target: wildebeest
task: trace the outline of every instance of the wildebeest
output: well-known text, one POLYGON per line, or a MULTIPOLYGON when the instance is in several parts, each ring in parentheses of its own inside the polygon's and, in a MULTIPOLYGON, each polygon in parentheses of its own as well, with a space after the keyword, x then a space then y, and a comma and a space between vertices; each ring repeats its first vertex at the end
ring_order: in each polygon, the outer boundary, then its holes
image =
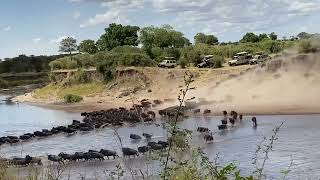
POLYGON ((81 122, 77 120, 73 120, 72 124, 75 125, 82 123, 81 122))
POLYGON ((153 103, 157 105, 161 104, 163 102, 160 100, 153 100, 153 103))
POLYGON ((63 160, 60 156, 54 155, 49 155, 47 156, 49 161, 54 162, 58 162, 59 163, 63 161, 63 160))
POLYGON ((149 146, 151 150, 160 150, 164 149, 164 146, 161 144, 154 142, 148 142, 148 146, 149 146))
POLYGON ((11 138, 7 137, 6 142, 12 144, 16 143, 20 141, 18 138, 11 138))
POLYGON ((22 135, 18 137, 20 138, 18 139, 23 140, 27 140, 33 137, 26 135, 22 135))
POLYGON ((31 158, 30 164, 33 164, 42 165, 42 162, 40 158, 32 157, 31 158))
POLYGON ((30 164, 32 160, 32 157, 28 155, 24 158, 14 158, 11 160, 9 160, 9 164, 11 165, 18 166, 26 166, 30 164))
POLYGON ((72 159, 73 158, 72 160, 77 161, 82 160, 86 160, 86 154, 82 152, 77 152, 73 155, 72 159))
POLYGON ((206 134, 205 133, 204 138, 206 142, 206 143, 211 142, 213 142, 214 138, 213 139, 212 131, 210 134, 206 134))
POLYGON ((227 129, 227 125, 223 124, 222 125, 218 125, 218 129, 220 130, 224 130, 227 129))
POLYGON ((147 146, 140 146, 142 147, 138 147, 138 152, 141 153, 145 153, 149 151, 149 147, 147 146))
POLYGON ((124 157, 127 156, 130 158, 131 156, 135 156, 133 157, 138 156, 140 155, 138 153, 137 150, 129 148, 122 148, 122 150, 124 157))
POLYGON ((130 134, 130 139, 136 140, 140 140, 141 138, 139 135, 135 134, 130 134))
POLYGON ((78 130, 71 128, 66 128, 64 131, 65 133, 72 134, 76 132, 78 130))
POLYGON ((142 136, 143 136, 147 139, 151 139, 152 135, 153 134, 143 133, 142 136))
POLYGON ((229 118, 230 123, 233 125, 235 124, 235 119, 233 118, 229 118))
POLYGON ((197 129, 197 133, 198 132, 202 133, 209 132, 209 129, 204 127, 198 127, 197 129))
POLYGON ((109 150, 101 149, 99 152, 105 156, 109 159, 109 158, 111 155, 114 159, 118 156, 116 152, 114 151, 109 150))
POLYGON ((202 111, 200 109, 196 109, 192 112, 195 114, 200 113, 202 111))
POLYGON ((141 118, 143 118, 144 119, 149 117, 148 114, 144 113, 142 113, 140 114, 141 118))
POLYGON ((155 119, 156 115, 154 111, 149 111, 148 110, 147 115, 153 119, 155 119))
POLYGON ((236 120, 238 117, 238 113, 235 111, 231 111, 230 114, 233 118, 234 119, 236 120))
POLYGON ((98 153, 100 151, 94 150, 90 150, 87 152, 97 152, 98 153))
POLYGON ((224 119, 222 120, 221 121, 223 125, 227 125, 228 121, 224 119))
POLYGON ((223 116, 226 117, 228 113, 226 113, 228 112, 224 110, 223 112, 223 116))
POLYGON ((252 117, 253 127, 257 127, 257 122, 256 117, 252 117))
POLYGON ((211 112, 211 110, 207 109, 205 109, 204 112, 204 114, 210 114, 211 112))
POLYGON ((104 160, 104 155, 98 152, 88 152, 86 153, 85 154, 85 160, 96 160, 96 159, 101 161, 104 160))
POLYGON ((162 145, 164 149, 165 148, 169 146, 169 143, 165 141, 158 141, 158 144, 162 145))
POLYGON ((64 161, 70 161, 74 160, 74 155, 70 154, 68 154, 61 152, 61 154, 60 152, 58 156, 64 161))

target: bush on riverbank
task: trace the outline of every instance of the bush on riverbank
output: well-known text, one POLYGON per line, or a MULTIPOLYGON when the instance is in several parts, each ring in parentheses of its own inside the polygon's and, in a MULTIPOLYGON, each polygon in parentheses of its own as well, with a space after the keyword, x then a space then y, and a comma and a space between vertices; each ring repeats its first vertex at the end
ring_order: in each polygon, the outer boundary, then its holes
POLYGON ((8 82, 0 78, 0 88, 8 88, 8 82))
POLYGON ((299 44, 299 53, 308 53, 315 52, 320 49, 320 38, 316 38, 314 39, 305 39, 300 41, 299 44))
POLYGON ((69 104, 70 103, 77 103, 83 100, 83 97, 76 95, 70 94, 68 94, 64 96, 64 102, 69 104))

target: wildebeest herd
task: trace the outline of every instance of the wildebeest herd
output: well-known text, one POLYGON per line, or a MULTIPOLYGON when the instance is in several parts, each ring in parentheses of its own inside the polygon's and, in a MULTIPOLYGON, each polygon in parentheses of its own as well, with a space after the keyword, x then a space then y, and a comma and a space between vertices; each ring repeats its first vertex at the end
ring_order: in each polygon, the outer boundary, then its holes
MULTIPOLYGON (((227 111, 223 111, 223 115, 224 117, 221 121, 222 125, 218 125, 218 130, 224 130, 228 129, 228 119, 230 124, 229 128, 230 127, 234 127, 234 126, 236 122, 240 122, 241 123, 243 119, 243 115, 241 113, 240 115, 235 111, 231 111, 230 113, 230 117, 228 117, 228 113, 227 111)), ((196 131, 204 135, 203 137, 206 142, 213 142, 214 138, 213 137, 213 133, 209 128, 205 127, 198 127, 196 131)), ((256 117, 252 117, 253 127, 257 127, 257 122, 256 117)), ((204 114, 211 113, 211 111, 209 110, 204 110, 204 114)), ((200 112, 200 109, 193 110, 195 114, 200 112)))
MULTIPOLYGON (((100 151, 94 150, 90 150, 87 152, 76 152, 72 154, 69 154, 62 152, 57 155, 47 155, 47 159, 51 162, 55 163, 59 163, 76 162, 83 161, 93 161, 97 160, 102 161, 106 159, 104 158, 110 159, 110 157, 114 159, 118 157, 120 157, 119 156, 116 151, 109 150, 105 149, 101 149, 100 151)), ((148 145, 138 147, 138 150, 132 148, 124 147, 120 150, 122 150, 123 157, 135 157, 140 155, 138 154, 144 154, 148 152, 155 151, 157 151, 165 149, 169 146, 168 142, 164 141, 159 141, 157 142, 151 141, 146 144, 148 145)), ((42 165, 42 162, 40 158, 32 157, 28 155, 24 158, 2 159, 0 159, 2 162, 6 162, 8 166, 17 166, 38 165, 42 165)))
POLYGON ((120 126, 126 123, 132 123, 147 122, 154 121, 156 116, 155 112, 151 111, 147 111, 148 108, 162 103, 160 100, 156 100, 152 103, 146 99, 140 100, 140 104, 134 104, 132 108, 128 109, 124 108, 112 108, 107 110, 88 112, 84 112, 80 114, 83 116, 83 123, 77 120, 73 120, 72 124, 66 126, 62 126, 54 127, 50 129, 44 129, 30 133, 26 133, 20 136, 8 136, 0 137, 0 146, 6 144, 14 144, 25 141, 30 140, 34 138, 48 137, 57 134, 64 133, 69 134, 73 134, 79 131, 85 132, 87 131, 91 131, 95 129, 103 128, 109 126, 120 126))
MULTIPOLYGON (((60 126, 49 129, 45 129, 31 133, 26 133, 20 136, 10 136, 0 137, 0 146, 4 144, 13 144, 26 141, 35 138, 48 137, 59 133, 73 134, 79 131, 81 132, 91 131, 95 129, 111 126, 120 126, 126 123, 150 122, 155 121, 156 113, 148 110, 151 106, 160 104, 162 102, 157 100, 152 103, 147 100, 143 100, 138 104, 134 104, 131 109, 121 108, 114 108, 106 110, 80 113, 83 117, 83 121, 73 120, 72 124, 65 126, 60 126)), ((80 161, 104 160, 105 158, 109 159, 111 157, 114 159, 120 156, 114 151, 105 149, 101 149, 98 151, 94 150, 90 150, 87 152, 77 152, 70 154, 62 152, 57 155, 48 155, 47 157, 50 162, 56 162, 60 163, 80 161)), ((165 141, 157 141, 159 142, 150 141, 152 137, 152 134, 144 133, 142 135, 147 141, 147 145, 141 146, 136 149, 126 147, 122 147, 122 153, 124 157, 134 157, 152 151, 156 151, 165 149, 170 145, 165 141)), ((17 166, 24 166, 32 164, 42 165, 41 159, 27 155, 25 158, 1 159, 6 161, 8 165, 17 166)), ((229 118, 227 111, 223 111, 224 119, 221 120, 222 124, 218 126, 218 130, 224 130, 228 128, 228 119, 232 127, 238 121, 242 122, 242 115, 238 115, 236 111, 231 111, 229 118)), ((197 131, 203 134, 203 137, 206 142, 214 142, 213 133, 208 127, 198 127, 197 131)), ((162 116, 173 117, 177 114, 179 107, 170 107, 165 109, 159 110, 159 114, 162 116)), ((130 134, 129 138, 135 140, 141 140, 142 136, 135 134, 130 134)), ((191 109, 184 106, 180 108, 179 115, 184 115, 184 112, 191 109)), ((207 109, 203 111, 204 115, 210 114, 211 110, 207 109)), ((200 113, 201 109, 193 109, 194 114, 200 113)), ((253 121, 254 126, 256 126, 256 119, 254 116, 253 121)))

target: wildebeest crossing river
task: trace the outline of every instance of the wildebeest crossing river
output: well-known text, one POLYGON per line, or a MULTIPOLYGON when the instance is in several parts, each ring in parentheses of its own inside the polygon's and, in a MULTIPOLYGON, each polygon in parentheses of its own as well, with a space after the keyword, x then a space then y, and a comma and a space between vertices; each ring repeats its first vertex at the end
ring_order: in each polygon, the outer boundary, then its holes
MULTIPOLYGON (((201 146, 210 157, 212 159, 219 153, 221 164, 235 161, 240 168, 243 174, 250 174, 255 169, 251 162, 257 146, 264 136, 270 137, 272 133, 272 129, 283 121, 286 121, 279 133, 279 137, 274 146, 274 151, 272 152, 266 166, 267 173, 277 179, 281 175, 280 171, 288 167, 292 158, 294 164, 291 168, 288 179, 315 179, 320 176, 320 154, 317 149, 320 149, 320 115, 273 115, 271 116, 257 116, 258 122, 258 128, 252 128, 251 116, 245 116, 243 122, 225 133, 215 133, 214 136, 214 143, 210 144, 206 144, 201 136, 195 132, 198 126, 207 127, 215 132, 217 132, 217 125, 220 124, 221 117, 214 116, 206 117, 192 117, 179 123, 180 126, 194 131, 192 142, 195 146, 201 146)), ((28 154, 34 156, 45 156, 48 154, 57 154, 61 152, 71 153, 81 151, 88 151, 89 149, 98 150, 102 148, 114 150, 121 154, 119 140, 115 137, 113 129, 108 128, 82 133, 77 133, 71 136, 64 134, 60 134, 45 138, 35 139, 25 142, 16 144, 11 146, 7 145, 1 146, 0 154, 5 157, 24 156, 28 154)), ((73 119, 81 119, 80 114, 46 109, 25 104, 6 103, 1 100, 0 107, 0 136, 16 135, 61 125, 66 125, 71 123, 73 119)), ((167 133, 162 127, 152 124, 138 124, 133 127, 124 126, 117 130, 124 146, 136 149, 138 146, 145 145, 146 141, 144 138, 140 141, 135 142, 129 139, 130 133, 142 135, 142 133, 149 133, 154 135, 152 140, 156 141, 166 139, 167 133)), ((87 177, 94 176, 97 171, 114 168, 116 162, 112 160, 104 162, 96 162, 80 163, 73 165, 71 172, 76 178, 74 179, 79 179, 79 174, 86 173, 87 177)), ((127 165, 133 168, 143 168, 145 164, 144 158, 140 157, 126 161, 127 165)), ((150 165, 150 173, 157 172, 158 163, 150 165)), ((158 120, 158 124, 162 123, 158 120)))

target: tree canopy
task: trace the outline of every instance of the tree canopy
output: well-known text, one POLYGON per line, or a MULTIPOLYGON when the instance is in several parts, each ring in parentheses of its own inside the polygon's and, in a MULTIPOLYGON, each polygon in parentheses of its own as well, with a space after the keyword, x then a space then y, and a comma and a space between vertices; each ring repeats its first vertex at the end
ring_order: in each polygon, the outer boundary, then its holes
POLYGON ((69 37, 62 39, 62 41, 60 42, 60 46, 59 51, 62 52, 69 53, 71 56, 72 52, 73 52, 77 50, 77 43, 76 39, 71 37, 69 37))
POLYGON ((275 32, 273 32, 269 34, 269 38, 272 40, 277 40, 277 34, 276 36, 275 32))
POLYGON ((92 54, 96 53, 98 50, 96 45, 94 41, 92 40, 85 40, 81 42, 78 47, 79 52, 83 52, 87 53, 92 54))
POLYGON ((167 48, 168 47, 180 48, 185 46, 190 45, 190 41, 180 32, 175 30, 169 25, 164 25, 160 27, 151 26, 143 28, 140 30, 140 34, 139 39, 144 48, 149 49, 153 47, 167 48))
POLYGON ((312 34, 310 34, 305 32, 301 32, 296 36, 300 39, 308 39, 312 37, 312 34))
POLYGON ((195 44, 199 44, 200 43, 212 45, 216 44, 218 42, 218 38, 216 36, 212 35, 207 35, 203 33, 197 33, 194 37, 195 44))
POLYGON ((252 32, 247 32, 240 41, 241 42, 245 42, 243 43, 248 42, 253 42, 254 43, 259 41, 259 36, 258 36, 252 32))
POLYGON ((105 32, 100 38, 97 42, 98 49, 101 51, 108 50, 110 50, 118 46, 122 46, 126 45, 133 46, 137 46, 138 44, 138 32, 140 28, 137 26, 132 26, 128 25, 124 26, 120 24, 117 24, 113 23, 108 26, 110 27, 105 28, 105 32))

